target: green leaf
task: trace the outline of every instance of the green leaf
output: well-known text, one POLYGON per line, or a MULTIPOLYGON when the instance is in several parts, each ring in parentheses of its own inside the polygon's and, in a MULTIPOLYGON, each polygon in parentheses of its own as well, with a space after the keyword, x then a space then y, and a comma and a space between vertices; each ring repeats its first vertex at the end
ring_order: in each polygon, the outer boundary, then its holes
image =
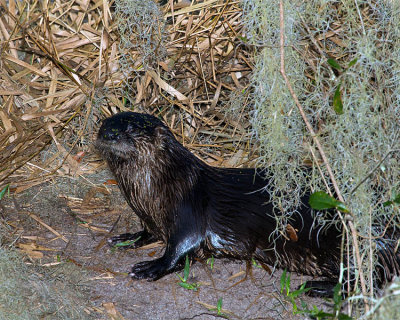
POLYGON ((214 263, 214 256, 212 256, 208 259, 207 260, 207 264, 210 264, 211 271, 213 269, 214 263))
POLYGON ((189 259, 187 254, 186 256, 185 262, 184 273, 184 282, 186 282, 189 276, 190 270, 190 264, 189 259))
POLYGON ((263 267, 259 264, 257 262, 253 257, 251 261, 253 266, 257 268, 261 268, 263 267))
POLYGON ((346 213, 349 212, 349 211, 345 205, 345 204, 337 200, 326 193, 322 191, 317 191, 312 194, 309 199, 309 203, 312 208, 316 210, 323 210, 335 208, 341 211, 346 213))
POLYGON ((184 277, 181 277, 178 273, 177 275, 181 281, 182 283, 187 282, 182 278, 184 277))
POLYGON ((344 213, 348 213, 349 211, 345 204, 339 201, 338 202, 338 203, 336 207, 336 209, 344 213))
POLYGON ((341 312, 338 316, 338 319, 341 320, 353 320, 353 319, 352 317, 342 313, 341 312))
POLYGON ((341 84, 340 83, 335 91, 333 98, 333 107, 336 113, 340 115, 343 114, 343 104, 341 96, 341 92, 340 91, 341 84))
POLYGON ((282 295, 284 288, 285 290, 286 278, 286 270, 285 268, 281 276, 280 281, 281 293, 282 295))
POLYGON ((335 307, 334 305, 335 310, 339 310, 342 302, 342 297, 340 293, 341 293, 341 283, 337 283, 334 288, 334 294, 333 298, 334 302, 335 307))
POLYGON ((312 208, 318 210, 323 210, 327 209, 336 208, 337 205, 339 201, 322 191, 317 191, 312 194, 309 199, 309 203, 312 208))
POLYGON ((218 314, 220 314, 222 309, 222 300, 223 302, 222 298, 220 298, 217 303, 217 310, 218 314))
POLYGON ((391 200, 389 200, 383 203, 383 206, 386 207, 388 206, 397 203, 395 204, 400 204, 400 194, 398 194, 391 200))
POLYGON ((306 283, 303 283, 301 287, 298 289, 292 292, 291 291, 291 296, 294 298, 296 298, 302 294, 307 292, 313 288, 305 288, 306 283))
POLYGON ((0 191, 0 200, 2 199, 7 191, 9 191, 9 184, 8 184, 3 188, 4 189, 0 191))
POLYGON ((391 200, 385 202, 384 201, 383 206, 386 207, 390 205, 393 204, 393 201, 389 201, 391 200))
POLYGON ((351 61, 349 63, 347 68, 349 68, 357 63, 358 59, 359 58, 356 58, 351 61))
POLYGON ((291 274, 289 273, 288 272, 287 277, 285 283, 285 288, 288 296, 290 294, 291 280, 291 274))
POLYGON ((339 71, 341 71, 343 69, 338 62, 334 59, 333 58, 329 58, 327 61, 330 66, 335 69, 339 71))
POLYGON ((185 286, 183 286, 190 290, 197 291, 200 285, 198 283, 194 283, 188 284, 190 283, 185 283, 185 286))
MULTIPOLYGON (((115 244, 114 247, 118 248, 119 247, 130 246, 132 245, 140 239, 141 238, 139 235, 139 237, 133 240, 128 240, 121 242, 115 244)), ((87 223, 86 221, 85 223, 87 223)))
POLYGON ((328 313, 322 310, 319 310, 311 314, 313 316, 317 318, 318 319, 324 319, 329 318, 334 319, 334 316, 336 316, 332 313, 328 313))
POLYGON ((306 302, 302 300, 301 299, 301 304, 303 311, 307 311, 306 310, 308 311, 308 306, 306 302))
POLYGON ((185 282, 180 282, 179 285, 184 288, 189 290, 193 290, 194 289, 193 285, 185 282))
POLYGON ((245 37, 238 35, 238 38, 245 43, 248 43, 249 41, 250 40, 246 37, 245 37))

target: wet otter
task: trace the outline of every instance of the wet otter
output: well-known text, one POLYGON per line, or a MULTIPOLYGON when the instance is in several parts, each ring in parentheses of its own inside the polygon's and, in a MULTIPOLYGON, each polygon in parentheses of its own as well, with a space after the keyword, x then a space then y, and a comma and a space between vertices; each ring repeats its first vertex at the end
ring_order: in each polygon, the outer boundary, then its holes
POLYGON ((309 275, 326 277, 336 280, 339 273, 341 232, 334 225, 321 230, 315 226, 307 195, 302 198, 302 204, 297 214, 293 216, 289 222, 296 232, 276 238, 271 236, 276 227, 276 216, 283 214, 271 205, 268 193, 262 190, 266 183, 262 169, 235 169, 211 167, 198 159, 175 139, 169 128, 154 116, 124 111, 105 120, 100 128, 95 145, 110 167, 128 203, 144 224, 144 230, 134 234, 124 234, 110 239, 110 243, 138 239, 136 247, 161 239, 167 245, 164 254, 161 258, 150 261, 145 261, 134 265, 130 275, 136 279, 155 280, 181 267, 186 255, 203 258, 212 254, 216 257, 228 257, 246 260, 254 259, 272 265, 277 263, 279 267, 309 275))

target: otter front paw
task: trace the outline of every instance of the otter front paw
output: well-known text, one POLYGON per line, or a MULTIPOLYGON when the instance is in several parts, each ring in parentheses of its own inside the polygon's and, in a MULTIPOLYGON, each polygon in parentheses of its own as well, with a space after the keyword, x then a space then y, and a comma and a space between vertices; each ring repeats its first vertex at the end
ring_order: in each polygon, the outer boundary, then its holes
POLYGON ((169 269, 162 260, 162 258, 151 261, 144 261, 134 265, 130 274, 131 277, 138 280, 145 279, 149 281, 153 281, 157 280, 165 275, 169 273, 169 269))

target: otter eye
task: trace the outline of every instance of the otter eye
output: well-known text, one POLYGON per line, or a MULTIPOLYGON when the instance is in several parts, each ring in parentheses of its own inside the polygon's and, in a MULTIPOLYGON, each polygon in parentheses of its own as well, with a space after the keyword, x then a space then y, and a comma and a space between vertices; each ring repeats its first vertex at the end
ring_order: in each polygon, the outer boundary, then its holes
POLYGON ((130 123, 127 127, 125 132, 130 135, 134 135, 135 136, 139 135, 140 132, 139 132, 137 128, 133 127, 130 123))

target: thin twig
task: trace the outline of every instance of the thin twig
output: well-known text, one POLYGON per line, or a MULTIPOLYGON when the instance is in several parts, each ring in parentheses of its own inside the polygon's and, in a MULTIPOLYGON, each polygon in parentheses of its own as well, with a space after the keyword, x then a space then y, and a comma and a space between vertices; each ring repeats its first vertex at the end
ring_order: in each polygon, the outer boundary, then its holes
MULTIPOLYGON (((338 198, 341 202, 345 202, 344 201, 337 183, 322 146, 319 141, 299 101, 297 96, 294 91, 287 77, 285 70, 284 47, 284 35, 285 31, 284 22, 284 15, 283 2, 284 1, 280 0, 280 54, 281 66, 280 71, 288 89, 295 103, 298 108, 301 115, 312 138, 317 147, 323 161, 326 167, 331 181, 333 185, 338 198)), ((366 312, 370 311, 367 298, 367 292, 364 275, 362 269, 362 262, 359 249, 357 232, 353 223, 351 220, 347 220, 351 233, 354 247, 357 264, 358 264, 361 287, 364 298, 366 312)), ((345 222, 342 218, 342 223, 346 223, 345 222)))
POLYGON ((355 5, 357 10, 358 15, 359 15, 360 21, 362 28, 364 37, 365 35, 366 37, 366 33, 364 24, 362 16, 359 8, 358 2, 357 0, 353 0, 355 1, 355 5))
POLYGON ((400 151, 398 150, 389 150, 389 151, 368 174, 350 191, 350 195, 354 193, 360 186, 361 185, 375 172, 386 159, 391 153, 395 151, 400 151))

